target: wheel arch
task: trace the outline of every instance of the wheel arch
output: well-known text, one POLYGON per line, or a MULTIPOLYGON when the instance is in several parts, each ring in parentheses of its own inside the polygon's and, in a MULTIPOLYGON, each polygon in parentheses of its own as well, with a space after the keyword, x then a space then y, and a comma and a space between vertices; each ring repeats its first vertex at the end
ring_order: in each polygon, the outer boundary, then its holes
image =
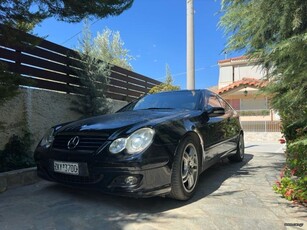
POLYGON ((182 142, 183 140, 189 136, 191 136, 198 144, 197 148, 198 148, 200 155, 200 167, 201 169, 203 165, 204 155, 205 154, 204 147, 204 142, 201 136, 195 131, 188 131, 182 136, 176 148, 175 154, 177 154, 178 147, 182 142))

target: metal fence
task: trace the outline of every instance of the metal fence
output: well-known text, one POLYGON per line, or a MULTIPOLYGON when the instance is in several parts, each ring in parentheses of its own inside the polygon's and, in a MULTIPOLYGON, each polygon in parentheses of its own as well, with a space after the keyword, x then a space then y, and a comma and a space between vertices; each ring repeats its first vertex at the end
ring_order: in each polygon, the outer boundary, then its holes
POLYGON ((281 124, 280 121, 241 121, 241 124, 244 131, 249 132, 281 132, 281 127, 280 129, 281 124))

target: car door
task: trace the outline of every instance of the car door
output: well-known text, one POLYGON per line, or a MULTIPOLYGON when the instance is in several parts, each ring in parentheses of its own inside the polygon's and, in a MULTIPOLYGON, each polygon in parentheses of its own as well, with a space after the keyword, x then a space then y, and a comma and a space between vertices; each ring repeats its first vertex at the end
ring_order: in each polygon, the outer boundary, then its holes
POLYGON ((222 148, 221 150, 220 144, 224 139, 224 127, 223 129, 224 118, 223 116, 219 116, 211 117, 206 113, 211 107, 221 107, 220 101, 218 99, 216 95, 209 92, 204 92, 203 109, 204 113, 203 114, 203 119, 205 120, 202 126, 199 128, 200 132, 204 139, 204 143, 206 151, 206 154, 205 161, 210 161, 217 157, 222 153, 222 148))
POLYGON ((225 121, 223 125, 224 141, 225 151, 229 151, 236 148, 238 135, 240 132, 240 124, 239 117, 237 113, 225 100, 218 96, 221 106, 225 109, 225 113, 224 117, 225 121))

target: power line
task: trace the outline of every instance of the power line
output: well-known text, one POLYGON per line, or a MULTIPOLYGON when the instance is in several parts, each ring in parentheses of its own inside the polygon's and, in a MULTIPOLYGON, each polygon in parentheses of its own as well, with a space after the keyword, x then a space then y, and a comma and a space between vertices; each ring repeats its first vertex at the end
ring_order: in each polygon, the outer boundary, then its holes
MULTIPOLYGON (((72 39, 77 36, 81 33, 82 33, 82 30, 80 31, 67 39, 63 42, 60 44, 62 45, 66 43, 72 39)), ((99 21, 101 19, 97 19, 97 20, 90 24, 90 26, 91 26, 99 21)))
MULTIPOLYGON (((171 74, 173 78, 174 77, 182 75, 186 75, 188 73, 186 72, 180 72, 182 73, 171 74)), ((199 68, 195 69, 195 72, 197 72, 207 69, 204 67, 199 68)), ((160 80, 165 79, 166 76, 158 78, 155 80, 160 80)), ((212 67, 211 65, 210 67, 212 67)))

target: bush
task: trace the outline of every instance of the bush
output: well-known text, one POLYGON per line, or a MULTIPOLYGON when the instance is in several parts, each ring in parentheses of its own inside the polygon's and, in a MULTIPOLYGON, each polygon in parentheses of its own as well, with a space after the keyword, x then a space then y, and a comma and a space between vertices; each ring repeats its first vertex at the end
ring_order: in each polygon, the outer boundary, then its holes
POLYGON ((30 149, 31 143, 31 137, 30 133, 25 133, 23 137, 20 137, 16 135, 14 135, 10 138, 8 143, 5 146, 4 150, 0 150, 0 172, 10 171, 13 170, 30 167, 34 166, 35 164, 32 157, 30 157, 31 153, 30 149))
POLYGON ((297 141, 291 144, 289 144, 287 154, 287 164, 290 169, 295 171, 295 175, 298 176, 306 176, 307 172, 307 159, 306 155, 307 151, 307 137, 305 138, 297 141))
POLYGON ((170 84, 160 83, 162 84, 157 85, 150 89, 149 93, 152 94, 153 94, 166 91, 173 91, 178 90, 181 88, 177 86, 174 86, 170 84))
POLYGON ((307 204, 307 159, 306 155, 307 151, 307 137, 305 137, 288 145, 287 152, 287 158, 286 165, 281 172, 280 177, 280 181, 277 181, 273 188, 276 192, 280 194, 288 200, 292 200, 307 204))

